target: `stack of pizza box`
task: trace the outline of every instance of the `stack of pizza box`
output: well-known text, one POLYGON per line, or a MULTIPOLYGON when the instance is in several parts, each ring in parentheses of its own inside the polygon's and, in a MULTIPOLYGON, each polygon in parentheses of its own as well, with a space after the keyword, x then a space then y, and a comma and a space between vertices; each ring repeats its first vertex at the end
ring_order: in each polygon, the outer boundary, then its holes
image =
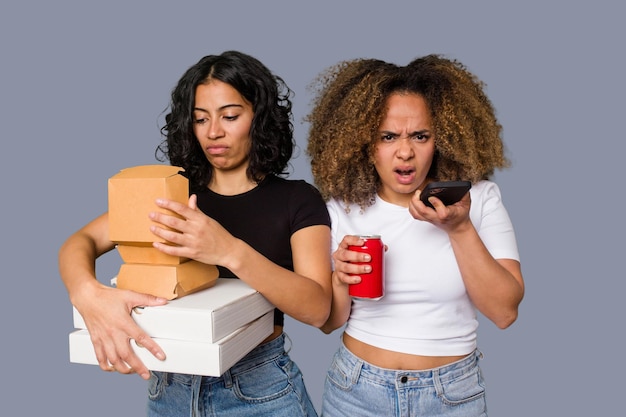
MULTIPOLYGON (((164 361, 158 360, 146 349, 130 341, 132 349, 150 370, 212 376, 220 376, 273 332, 273 316, 274 306, 255 290, 239 279, 229 278, 218 278, 214 286, 170 301, 165 305, 140 308, 135 308, 131 315, 138 325, 159 344, 167 356, 164 361)), ((74 307, 73 318, 75 330, 69 335, 70 353, 70 362, 97 365, 97 361, 88 331, 82 318, 74 307)))
MULTIPOLYGON (((183 168, 165 165, 146 165, 124 169, 109 179, 108 183, 110 240, 115 243, 123 262, 114 283, 119 288, 154 295, 169 300, 167 305, 133 309, 132 316, 138 325, 157 341, 168 357, 163 361, 158 360, 132 340, 128 342, 150 370, 219 376, 273 332, 273 307, 262 295, 239 279, 219 278, 217 266, 166 254, 153 247, 153 242, 170 243, 159 238, 150 231, 149 213, 155 210, 177 215, 159 208, 155 203, 156 198, 165 198, 186 204, 189 192, 188 181, 181 173, 183 168)), ((89 333, 78 311, 74 309, 74 326, 77 330, 70 334, 70 362, 97 364, 89 333)))

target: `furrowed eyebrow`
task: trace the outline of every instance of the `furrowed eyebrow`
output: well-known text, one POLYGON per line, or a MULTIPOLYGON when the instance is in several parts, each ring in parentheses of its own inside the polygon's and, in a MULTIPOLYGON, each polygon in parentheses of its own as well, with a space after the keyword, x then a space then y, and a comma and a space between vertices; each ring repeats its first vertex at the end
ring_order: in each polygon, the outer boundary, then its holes
MULTIPOLYGON (((243 105, 237 104, 228 104, 226 105, 222 106, 217 110, 221 111, 230 108, 243 108, 243 105)), ((199 111, 208 113, 209 111, 203 108, 198 107, 194 107, 194 111, 199 111)))
MULTIPOLYGON (((414 131, 410 133, 409 132, 409 137, 420 135, 430 134, 431 133, 429 129, 424 129, 422 130, 414 131)), ((383 131, 378 132, 382 135, 388 136, 387 135, 396 137, 400 136, 400 134, 392 131, 381 130, 383 131)))

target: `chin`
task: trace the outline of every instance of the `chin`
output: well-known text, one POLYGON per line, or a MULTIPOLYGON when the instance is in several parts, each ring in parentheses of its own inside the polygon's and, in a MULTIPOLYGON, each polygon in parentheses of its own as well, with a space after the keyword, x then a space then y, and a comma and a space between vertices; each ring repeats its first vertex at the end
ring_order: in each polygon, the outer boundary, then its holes
POLYGON ((413 194, 419 187, 420 186, 413 184, 409 184, 411 185, 400 185, 394 188, 394 192, 398 193, 399 194, 413 194))

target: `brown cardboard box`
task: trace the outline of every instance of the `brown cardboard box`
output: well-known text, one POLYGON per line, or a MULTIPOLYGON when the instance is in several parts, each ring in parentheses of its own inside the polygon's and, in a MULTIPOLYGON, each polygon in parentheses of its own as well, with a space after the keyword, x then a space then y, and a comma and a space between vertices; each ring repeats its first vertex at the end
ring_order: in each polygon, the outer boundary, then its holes
POLYGON ((178 173, 184 170, 180 167, 165 165, 143 165, 127 168, 108 179, 108 191, 109 239, 114 242, 146 242, 163 241, 151 232, 149 228, 153 222, 147 217, 151 211, 158 211, 173 214, 156 206, 154 201, 158 198, 165 198, 186 204, 189 196, 188 179, 178 173))
POLYGON ((117 244, 117 249, 124 262, 118 274, 118 288, 127 289, 162 297, 171 300, 210 287, 215 284, 218 274, 217 267, 162 253, 151 245, 156 241, 168 243, 151 232, 150 227, 153 223, 149 218, 149 212, 158 211, 174 215, 171 211, 160 209, 155 203, 156 198, 165 198, 186 204, 188 200, 189 190, 188 179, 179 173, 184 169, 179 167, 166 165, 143 165, 124 169, 109 179, 108 184, 109 210, 109 239, 117 244))
POLYGON ((136 242, 125 242, 125 243, 117 245, 117 249, 122 259, 126 263, 162 264, 169 265, 173 265, 180 264, 189 260, 190 259, 166 254, 153 247, 151 243, 136 242))
POLYGON ((212 286, 216 283, 219 273, 217 267, 213 265, 209 265, 193 260, 175 265, 151 264, 138 264, 126 263, 122 265, 117 277, 117 288, 126 289, 161 297, 172 300, 212 286))

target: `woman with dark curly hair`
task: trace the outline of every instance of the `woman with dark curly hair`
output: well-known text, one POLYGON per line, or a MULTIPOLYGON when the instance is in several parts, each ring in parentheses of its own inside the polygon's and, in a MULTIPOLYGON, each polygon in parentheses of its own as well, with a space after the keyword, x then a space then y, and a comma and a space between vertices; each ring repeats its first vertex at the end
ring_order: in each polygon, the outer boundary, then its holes
POLYGON ((342 62, 322 73, 317 81, 314 107, 308 118, 310 125, 308 149, 315 182, 327 203, 331 219, 333 255, 333 298, 330 318, 321 328, 326 334, 346 324, 341 344, 328 371, 324 393, 322 416, 486 416, 485 390, 478 362, 482 356, 476 346, 477 310, 503 329, 515 322, 524 287, 514 231, 497 185, 489 179, 495 170, 508 166, 501 138, 501 128, 482 82, 460 62, 431 54, 401 66, 370 58, 342 62), (349 288, 372 270, 369 255, 348 248, 363 245, 362 235, 380 235, 385 245, 385 294, 378 300, 350 297, 349 288), (429 197, 430 207, 420 200, 421 192, 430 181, 471 181, 472 189, 457 202, 446 206, 437 197, 429 197))
POLYGON ((88 325, 100 367, 126 374, 136 372, 149 381, 148 416, 198 415, 261 416, 316 416, 299 369, 285 350, 284 314, 319 328, 327 319, 331 301, 330 221, 323 199, 315 188, 303 181, 283 179, 294 146, 290 95, 291 90, 257 59, 237 51, 228 51, 218 55, 206 56, 186 71, 172 92, 170 110, 162 129, 165 139, 157 149, 174 165, 182 167, 189 179, 191 194, 187 205, 164 199, 157 200, 151 219, 159 225, 151 228, 153 234, 175 245, 153 243, 156 248, 167 254, 218 266, 221 278, 240 278, 263 295, 275 306, 273 334, 220 377, 150 372, 130 348, 129 339, 134 339, 160 359, 165 358, 162 349, 136 325, 129 314, 134 307, 163 304, 164 300, 99 284, 95 276, 95 259, 115 246, 108 239, 108 215, 102 215, 68 238, 59 253, 60 272, 73 303, 88 325), (155 211, 157 206, 176 213, 178 217, 155 211))

